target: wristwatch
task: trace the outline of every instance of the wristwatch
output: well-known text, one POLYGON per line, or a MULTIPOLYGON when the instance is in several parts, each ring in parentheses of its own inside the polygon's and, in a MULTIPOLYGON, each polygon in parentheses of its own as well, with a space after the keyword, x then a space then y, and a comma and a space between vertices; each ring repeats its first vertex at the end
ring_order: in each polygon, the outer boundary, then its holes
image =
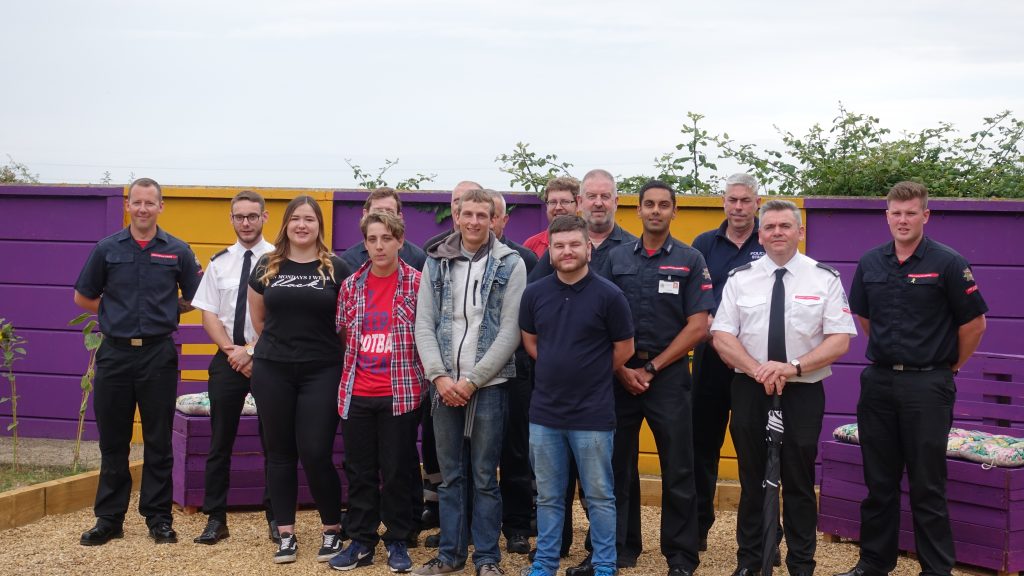
POLYGON ((656 375, 658 371, 658 370, 655 366, 652 361, 648 361, 644 366, 644 370, 645 370, 652 375, 656 375))
POLYGON ((794 359, 790 361, 791 366, 792 364, 796 369, 796 376, 801 378, 802 374, 802 368, 799 359, 794 359))
POLYGON ((249 344, 245 344, 245 349, 246 353, 250 356, 254 356, 254 346, 249 344))

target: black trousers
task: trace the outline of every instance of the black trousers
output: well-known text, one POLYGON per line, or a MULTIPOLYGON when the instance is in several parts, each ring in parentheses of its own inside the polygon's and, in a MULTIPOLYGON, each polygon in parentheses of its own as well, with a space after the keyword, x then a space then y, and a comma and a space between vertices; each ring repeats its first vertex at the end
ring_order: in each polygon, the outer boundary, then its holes
POLYGON ((946 498, 947 467, 946 450, 956 392, 953 376, 949 369, 939 369, 926 372, 901 372, 870 365, 861 373, 861 390, 857 411, 858 427, 868 496, 861 504, 861 564, 866 568, 889 573, 896 565, 900 507, 900 482, 905 468, 908 474, 915 540, 922 575, 949 575, 955 562, 954 549, 946 498))
MULTIPOLYGON (((231 367, 223 351, 218 351, 211 360, 209 371, 208 391, 210 400, 211 442, 205 469, 205 490, 203 510, 211 518, 226 522, 226 515, 231 459, 245 397, 250 391, 250 379, 231 367)), ((269 495, 269 478, 265 478, 265 486, 263 504, 268 520, 273 519, 269 495)), ((266 447, 263 438, 262 422, 259 428, 261 442, 265 455, 266 447)))
POLYGON ((430 408, 430 396, 425 394, 420 408, 421 414, 421 445, 423 478, 421 487, 422 491, 422 507, 433 511, 435 515, 439 514, 438 488, 442 481, 439 464, 437 458, 432 416, 430 408))
MULTIPOLYGON (((683 359, 663 368, 643 394, 633 396, 620 386, 615 389, 617 424, 613 455, 613 461, 617 515, 616 550, 620 558, 639 556, 640 548, 632 549, 640 541, 638 484, 637 477, 640 428, 645 418, 653 433, 659 454, 662 479, 661 550, 669 565, 693 571, 699 564, 695 490, 694 486, 691 417, 690 379, 687 360, 683 359)), ((645 363, 634 358, 626 365, 636 368, 645 363)))
POLYGON ((731 382, 736 373, 725 364, 710 343, 701 343, 694 350, 693 409, 694 451, 694 464, 698 514, 698 527, 700 536, 705 539, 715 521, 714 498, 717 485, 721 450, 723 446, 729 419, 731 382))
POLYGON ((140 413, 144 444, 144 461, 140 494, 139 511, 150 528, 160 523, 171 523, 173 457, 171 439, 178 375, 178 356, 173 340, 169 337, 138 348, 106 339, 97 352, 93 402, 99 436, 101 459, 100 473, 94 509, 98 524, 115 527, 122 526, 129 502, 132 482, 129 470, 129 456, 136 404, 140 413))
POLYGON ((529 378, 514 378, 507 381, 508 405, 506 428, 500 461, 500 480, 499 485, 502 501, 502 532, 507 538, 516 535, 529 537, 534 532, 531 527, 534 505, 533 473, 529 458, 529 407, 533 384, 529 378))
MULTIPOLYGON (((819 383, 788 383, 781 396, 784 425, 784 431, 780 457, 783 507, 783 528, 788 548, 786 563, 790 574, 813 573, 815 566, 817 507, 814 489, 815 463, 824 410, 824 387, 819 383)), ((737 452, 741 492, 737 518, 738 567, 759 571, 762 561, 764 477, 767 458, 766 435, 765 429, 772 400, 761 385, 745 374, 735 374, 732 384, 732 416, 730 431, 737 452)))
POLYGON ((351 537, 372 549, 379 540, 378 529, 382 521, 386 529, 383 539, 387 542, 399 540, 407 540, 418 524, 418 518, 414 518, 414 501, 418 494, 410 489, 417 478, 408 462, 417 461, 416 442, 419 413, 414 411, 396 416, 392 414, 392 397, 351 396, 348 415, 342 422, 342 430, 345 441, 345 470, 348 480, 348 510, 346 516, 346 530, 351 537))
POLYGON ((341 488, 339 476, 333 462, 333 447, 338 427, 337 395, 342 369, 342 361, 279 362, 256 358, 254 362, 252 388, 264 428, 264 436, 273 515, 280 526, 294 525, 298 489, 297 466, 300 459, 323 525, 334 525, 340 523, 341 507, 341 488))

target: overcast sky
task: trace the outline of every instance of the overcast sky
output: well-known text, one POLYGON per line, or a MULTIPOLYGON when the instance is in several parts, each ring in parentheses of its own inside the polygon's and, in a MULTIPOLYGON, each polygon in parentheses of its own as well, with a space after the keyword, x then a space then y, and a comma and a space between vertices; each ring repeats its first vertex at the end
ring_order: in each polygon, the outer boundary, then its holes
POLYGON ((98 182, 108 170, 116 183, 144 174, 167 184, 325 187, 351 187, 354 183, 346 157, 368 169, 399 157, 393 180, 419 172, 438 174, 432 188, 447 188, 462 179, 474 178, 490 188, 509 189, 508 177, 498 171, 493 158, 521 141, 576 165, 579 173, 600 166, 622 175, 652 172, 653 158, 675 147, 687 110, 706 114, 704 128, 744 141, 778 146, 774 125, 802 134, 812 123, 830 124, 841 100, 849 110, 878 116, 893 131, 921 129, 948 120, 967 132, 978 128, 982 117, 1007 109, 1024 116, 1024 1, 909 1, 809 2, 559 1, 247 0, 93 1, 5 0, 0 25, 0 164, 10 155, 46 182, 98 182))

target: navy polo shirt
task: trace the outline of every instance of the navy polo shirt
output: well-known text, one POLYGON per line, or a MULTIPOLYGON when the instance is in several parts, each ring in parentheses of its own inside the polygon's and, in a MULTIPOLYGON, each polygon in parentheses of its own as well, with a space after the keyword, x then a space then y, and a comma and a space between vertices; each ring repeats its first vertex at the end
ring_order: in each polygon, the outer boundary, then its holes
MULTIPOLYGON (((598 271, 602 270, 608 255, 612 249, 622 244, 636 241, 637 237, 616 224, 610 234, 599 246, 595 246, 592 251, 590 265, 591 270, 598 271)), ((553 273, 554 269, 551 264, 549 250, 545 251, 538 261, 537 265, 528 276, 528 281, 532 282, 538 279, 553 273)))
MULTIPOLYGON (((361 241, 345 250, 339 258, 347 264, 352 273, 358 270, 369 258, 365 243, 361 241)), ((418 271, 422 271, 426 257, 425 252, 420 248, 406 239, 402 247, 399 251, 399 256, 404 262, 418 271)))
POLYGON ((194 297, 200 283, 202 270, 189 245, 159 228, 144 249, 132 238, 128 227, 96 243, 75 284, 75 290, 88 298, 101 297, 98 317, 101 330, 105 335, 120 338, 135 338, 167 335, 177 329, 179 320, 178 293, 180 287, 182 299, 189 301, 194 297))
POLYGON ((534 386, 530 403, 529 418, 531 423, 561 429, 609 431, 616 428, 614 391, 615 383, 612 364, 613 343, 631 338, 634 332, 628 304, 621 290, 591 270, 584 278, 572 285, 564 284, 555 273, 527 285, 520 304, 519 322, 521 329, 538 337, 534 386))
POLYGON ((692 247, 699 251, 704 257, 708 268, 710 272, 716 306, 721 302, 723 291, 730 271, 760 258, 765 255, 765 251, 758 238, 759 221, 755 218, 752 232, 742 246, 738 247, 727 237, 726 233, 728 220, 724 220, 719 228, 707 231, 697 236, 693 242, 692 247))
POLYGON ((609 254, 601 273, 622 290, 630 304, 635 329, 636 350, 658 355, 666 348, 684 327, 690 315, 715 309, 712 281, 703 257, 697 250, 669 236, 664 243, 653 255, 648 255, 643 246, 642 239, 616 247, 609 254))
POLYGON ((925 237, 911 256, 900 264, 892 241, 870 250, 861 257, 851 285, 849 304, 853 313, 870 321, 870 332, 866 355, 873 362, 885 365, 903 364, 914 366, 949 365, 958 361, 958 330, 960 326, 987 312, 988 308, 979 291, 969 264, 958 252, 945 245, 925 237))

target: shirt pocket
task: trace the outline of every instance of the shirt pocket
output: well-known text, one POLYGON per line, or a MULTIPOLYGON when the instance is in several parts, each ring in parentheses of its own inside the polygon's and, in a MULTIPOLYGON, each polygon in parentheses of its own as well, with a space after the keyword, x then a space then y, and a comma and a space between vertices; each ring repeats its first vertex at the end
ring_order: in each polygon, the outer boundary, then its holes
POLYGON ((154 256, 150 256, 151 272, 161 278, 177 278, 179 258, 167 258, 154 256))
POLYGON ((137 283, 137 278, 135 262, 135 254, 128 252, 118 253, 117 252, 105 254, 105 259, 108 283, 112 287, 128 289, 134 289, 137 283))
POLYGON ((766 296, 748 295, 737 297, 737 306, 740 318, 740 331, 752 334, 758 334, 767 333, 769 319, 768 316, 769 311, 768 300, 766 296))
POLYGON ((398 326, 415 326, 415 320, 416 302, 414 298, 409 297, 405 297, 396 302, 393 318, 393 322, 398 326))
POLYGON ((638 304, 638 300, 641 296, 639 289, 639 268, 636 262, 613 262, 610 267, 611 276, 610 280, 618 286, 625 294, 628 300, 634 305, 638 304))
POLYGON ((805 296, 797 295, 792 300, 793 304, 790 311, 791 318, 791 322, 796 332, 804 336, 813 336, 822 331, 823 321, 824 297, 816 295, 805 296))
POLYGON ((937 274, 908 274, 903 280, 907 297, 908 308, 913 311, 928 315, 933 314, 940 310, 945 297, 941 279, 937 274))

